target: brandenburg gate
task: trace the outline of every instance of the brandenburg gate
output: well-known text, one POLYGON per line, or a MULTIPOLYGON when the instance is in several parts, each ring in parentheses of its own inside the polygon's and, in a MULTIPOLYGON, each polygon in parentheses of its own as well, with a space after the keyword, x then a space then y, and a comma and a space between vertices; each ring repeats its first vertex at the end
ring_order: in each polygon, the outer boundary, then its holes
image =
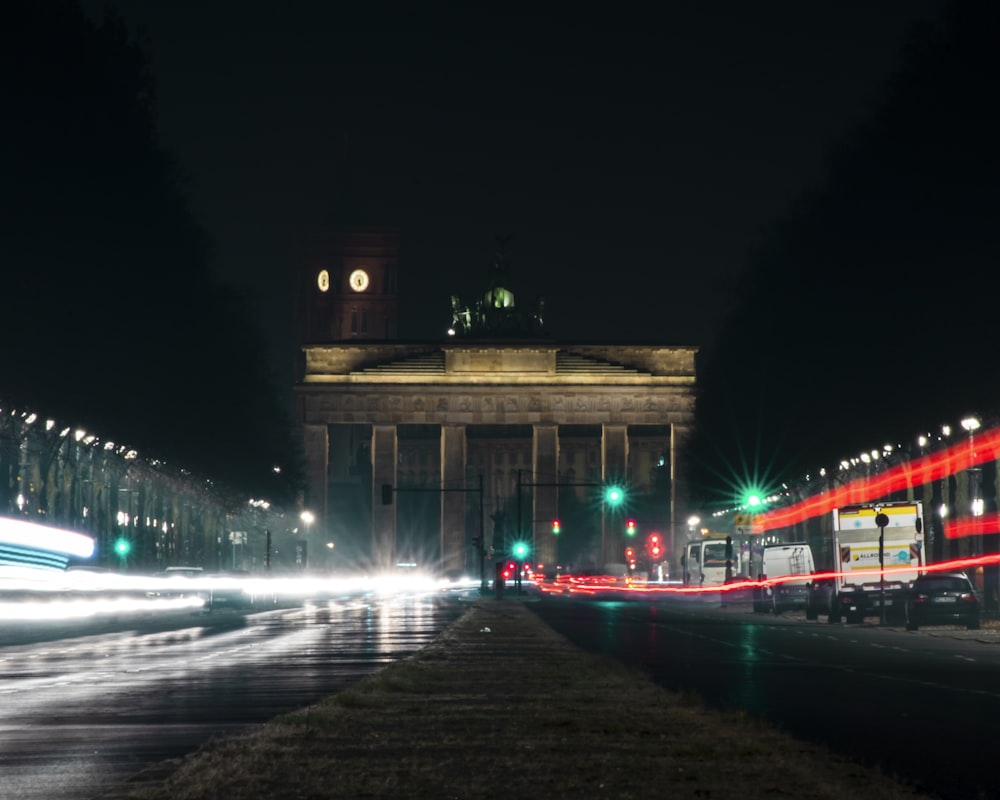
MULTIPOLYGON (((473 532, 467 531, 467 504, 475 500, 467 484, 468 427, 481 425, 531 427, 531 475, 558 475, 561 426, 590 426, 600 431, 600 476, 605 481, 627 474, 631 428, 656 425, 669 431, 670 495, 668 553, 675 563, 685 504, 683 475, 678 475, 678 451, 693 421, 696 346, 568 344, 543 342, 447 340, 441 343, 408 343, 369 340, 303 345, 304 370, 295 390, 296 415, 303 429, 309 486, 307 502, 321 520, 328 517, 331 431, 338 425, 370 426, 370 439, 365 444, 370 457, 371 561, 376 567, 391 567, 397 554, 397 502, 384 502, 383 486, 398 487, 399 427, 406 425, 440 426, 438 486, 458 491, 440 491, 440 570, 461 569, 469 566, 473 532)), ((558 484, 536 481, 529 510, 533 529, 558 516, 558 484)), ((622 533, 604 523, 602 529, 601 554, 606 564, 622 561, 622 533)), ((532 530, 538 557, 548 563, 556 558, 554 537, 532 530)))

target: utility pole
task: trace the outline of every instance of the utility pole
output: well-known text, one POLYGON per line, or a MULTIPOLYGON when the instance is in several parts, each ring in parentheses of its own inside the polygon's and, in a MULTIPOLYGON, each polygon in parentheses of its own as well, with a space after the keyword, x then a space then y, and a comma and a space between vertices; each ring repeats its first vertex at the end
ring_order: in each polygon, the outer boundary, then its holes
POLYGON ((880 528, 879 545, 880 585, 880 624, 884 626, 886 622, 885 593, 884 560, 884 531, 889 522, 888 516, 882 512, 881 507, 876 507, 875 525, 880 528))

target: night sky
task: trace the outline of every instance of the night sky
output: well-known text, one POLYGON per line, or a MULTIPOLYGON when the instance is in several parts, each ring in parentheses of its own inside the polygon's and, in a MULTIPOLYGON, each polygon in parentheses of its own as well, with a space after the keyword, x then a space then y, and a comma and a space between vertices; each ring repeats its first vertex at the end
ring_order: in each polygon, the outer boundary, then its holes
MULTIPOLYGON (((280 5, 120 0, 113 4, 130 28, 148 35, 161 139, 187 175, 190 204, 216 243, 218 272, 250 291, 280 374, 290 363, 291 289, 297 254, 336 224, 392 225, 402 230, 400 335, 411 339, 440 338, 450 318, 449 294, 469 298, 483 289, 499 236, 511 236, 506 250, 519 303, 545 296, 549 331, 560 340, 642 341, 707 346, 719 325, 729 290, 761 228, 783 215, 803 191, 822 182, 826 156, 878 101, 913 23, 935 12, 933 0, 743 2, 722 0, 652 4, 546 13, 538 3, 521 16, 508 5, 487 12, 414 4, 410 12, 372 4, 294 3, 280 5)), ((83 7, 97 15, 104 3, 88 0, 83 7)))

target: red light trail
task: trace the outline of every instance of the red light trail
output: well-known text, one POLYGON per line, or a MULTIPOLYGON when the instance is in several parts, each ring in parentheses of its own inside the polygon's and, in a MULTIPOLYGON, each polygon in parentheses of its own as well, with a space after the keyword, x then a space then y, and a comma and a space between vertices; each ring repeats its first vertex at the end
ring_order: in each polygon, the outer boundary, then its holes
MULTIPOLYGON (((763 531, 785 528, 814 517, 832 512, 836 508, 863 502, 872 502, 870 498, 886 497, 897 491, 942 479, 990 460, 996 460, 1000 451, 1000 427, 977 435, 973 441, 962 441, 943 450, 897 465, 877 475, 853 480, 838 488, 804 500, 787 507, 766 512, 758 517, 757 525, 763 531)), ((1000 528, 996 518, 988 524, 983 523, 981 528, 973 529, 962 524, 960 529, 967 532, 945 535, 949 538, 977 534, 997 532, 1000 528)))
MULTIPOLYGON (((742 579, 724 585, 710 586, 664 586, 637 581, 623 581, 613 576, 562 576, 554 583, 536 582, 536 588, 544 594, 580 594, 592 596, 623 593, 647 596, 658 595, 694 596, 708 594, 722 594, 786 583, 834 579, 841 576, 856 577, 850 573, 839 573, 831 571, 808 574, 789 575, 763 580, 742 579)), ((1000 563, 1000 553, 956 559, 925 566, 919 571, 923 573, 960 571, 1000 563)), ((871 571, 865 575, 869 583, 883 574, 888 582, 897 573, 912 573, 913 567, 906 566, 871 571)))
POLYGON ((964 517, 945 521, 943 527, 945 539, 954 539, 985 535, 1000 532, 1000 511, 985 515, 964 517))

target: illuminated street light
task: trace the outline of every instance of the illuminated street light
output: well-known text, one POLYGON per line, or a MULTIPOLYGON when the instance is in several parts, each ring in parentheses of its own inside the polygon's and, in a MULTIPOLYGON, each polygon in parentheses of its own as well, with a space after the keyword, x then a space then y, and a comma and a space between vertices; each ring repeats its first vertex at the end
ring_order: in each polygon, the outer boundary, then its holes
POLYGON ((981 423, 976 417, 969 417, 961 420, 961 427, 971 434, 980 427, 981 423))

